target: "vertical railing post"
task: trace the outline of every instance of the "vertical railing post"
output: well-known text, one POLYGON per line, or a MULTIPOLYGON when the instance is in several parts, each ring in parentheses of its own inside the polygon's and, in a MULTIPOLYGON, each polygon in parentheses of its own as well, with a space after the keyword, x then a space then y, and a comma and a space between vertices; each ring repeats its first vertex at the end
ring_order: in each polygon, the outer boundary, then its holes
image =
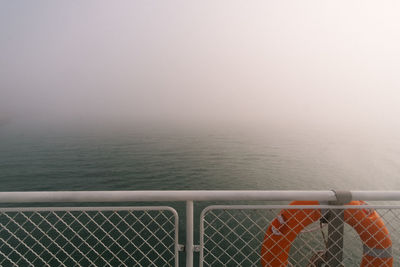
MULTIPOLYGON (((344 209, 336 209, 330 209, 327 216, 328 222, 328 233, 327 250, 325 256, 327 266, 332 267, 344 266, 343 263, 343 245, 344 225, 345 221, 344 216, 344 209)), ((344 205, 348 203, 352 200, 352 195, 350 191, 341 191, 331 190, 335 193, 336 201, 329 202, 330 205, 344 205)))
POLYGON ((326 264, 330 267, 334 267, 343 266, 343 245, 344 223, 344 209, 331 209, 328 213, 328 236, 326 258, 326 264))
POLYGON ((193 267, 193 259, 194 245, 194 241, 193 236, 194 238, 193 221, 193 212, 194 208, 193 201, 186 201, 186 243, 185 247, 186 255, 186 267, 193 267))

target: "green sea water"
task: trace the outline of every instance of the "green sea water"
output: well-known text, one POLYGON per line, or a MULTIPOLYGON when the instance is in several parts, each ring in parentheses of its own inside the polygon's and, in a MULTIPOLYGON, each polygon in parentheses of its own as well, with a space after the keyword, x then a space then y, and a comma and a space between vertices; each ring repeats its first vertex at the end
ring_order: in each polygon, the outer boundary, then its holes
POLYGON ((261 131, 217 129, 190 130, 186 129, 143 129, 139 127, 122 130, 91 129, 87 130, 62 130, 43 127, 32 129, 10 125, 0 127, 0 178, 2 191, 59 190, 169 190, 191 189, 195 190, 218 189, 224 190, 233 189, 241 190, 326 189, 400 190, 400 137, 382 138, 352 134, 336 134, 300 131, 282 131, 267 129, 261 131))

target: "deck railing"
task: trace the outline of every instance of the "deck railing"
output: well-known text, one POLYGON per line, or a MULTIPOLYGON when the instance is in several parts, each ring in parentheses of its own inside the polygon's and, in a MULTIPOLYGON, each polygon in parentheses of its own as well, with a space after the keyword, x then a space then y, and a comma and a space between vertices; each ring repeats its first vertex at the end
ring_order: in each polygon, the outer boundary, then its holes
POLYGON ((186 253, 186 266, 193 266, 195 252, 199 255, 196 265, 207 266, 357 266, 361 263, 373 266, 400 266, 400 252, 399 248, 400 232, 400 191, 328 191, 84 191, 62 192, 0 192, 0 204, 11 206, 0 209, 0 266, 179 266, 179 252, 186 253), (168 206, 143 206, 143 202, 186 202, 184 229, 186 244, 179 244, 179 216, 175 208, 168 206), (202 206, 200 217, 194 217, 195 203, 204 201, 216 203, 230 201, 229 205, 202 206), (54 203, 85 203, 99 202, 103 206, 79 207, 54 207, 54 203), (275 201, 317 201, 294 206, 275 202, 275 201), (105 207, 104 203, 126 203, 123 207, 105 207), (369 201, 384 201, 384 203, 371 203, 353 202, 348 205, 343 204, 358 200, 369 201), (52 207, 37 207, 38 203, 51 203, 52 207), (198 234, 199 245, 194 242, 194 233, 198 234), (18 207, 28 203, 35 207, 18 207), (231 205, 235 201, 240 201, 239 205, 231 205), (198 221, 200 230, 194 228, 198 221), (141 206, 135 206, 134 202, 140 202, 141 206))

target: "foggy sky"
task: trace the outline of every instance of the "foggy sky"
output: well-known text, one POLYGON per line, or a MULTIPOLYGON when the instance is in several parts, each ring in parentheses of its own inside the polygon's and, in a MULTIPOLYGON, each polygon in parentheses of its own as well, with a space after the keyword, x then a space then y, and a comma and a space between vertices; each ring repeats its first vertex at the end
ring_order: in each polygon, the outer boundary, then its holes
POLYGON ((400 123, 400 3, 396 1, 355 1, 351 0, 327 1, 161 1, 58 1, 0 0, 0 113, 4 116, 74 120, 115 120, 128 121, 145 120, 234 121, 298 123, 333 125, 353 125, 398 127, 400 123))

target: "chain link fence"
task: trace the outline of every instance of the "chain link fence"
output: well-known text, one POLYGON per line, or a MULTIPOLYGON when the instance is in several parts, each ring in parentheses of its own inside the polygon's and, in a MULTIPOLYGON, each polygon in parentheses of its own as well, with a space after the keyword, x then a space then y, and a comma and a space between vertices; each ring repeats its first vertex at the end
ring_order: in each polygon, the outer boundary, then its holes
MULTIPOLYGON (((278 191, 260 191, 194 192, 156 191, 83 192, 0 192, 0 202, 5 203, 95 202, 144 201, 186 201, 186 225, 180 230, 186 233, 186 244, 178 245, 178 215, 175 209, 163 206, 137 207, 77 207, 25 208, 0 208, 0 266, 179 266, 178 251, 185 249, 187 267, 193 266, 193 254, 200 251, 199 266, 303 266, 307 267, 326 266, 400 266, 400 205, 367 205, 362 201, 353 201, 348 205, 338 205, 341 201, 340 192, 326 191, 278 191), (200 233, 193 227, 193 201, 222 201, 229 200, 253 200, 286 201, 292 199, 316 199, 320 201, 296 201, 290 205, 228 205, 210 206, 204 209, 200 216, 200 233), (193 236, 200 236, 200 245, 193 244, 193 236), (330 205, 320 203, 338 204, 330 205)), ((354 199, 366 199, 374 201, 400 201, 400 191, 374 192, 353 191, 346 195, 354 199)))
POLYGON ((83 208, 7 208, 0 209, 0 266, 178 266, 178 215, 174 209, 167 207, 109 207, 105 208, 97 207, 83 208))
POLYGON ((290 205, 274 206, 245 206, 210 206, 203 211, 201 216, 200 243, 200 266, 323 266, 327 263, 338 267, 333 262, 342 262, 344 266, 388 266, 400 266, 400 250, 398 242, 400 235, 400 206, 344 206, 332 209, 332 206, 294 206, 290 205))

